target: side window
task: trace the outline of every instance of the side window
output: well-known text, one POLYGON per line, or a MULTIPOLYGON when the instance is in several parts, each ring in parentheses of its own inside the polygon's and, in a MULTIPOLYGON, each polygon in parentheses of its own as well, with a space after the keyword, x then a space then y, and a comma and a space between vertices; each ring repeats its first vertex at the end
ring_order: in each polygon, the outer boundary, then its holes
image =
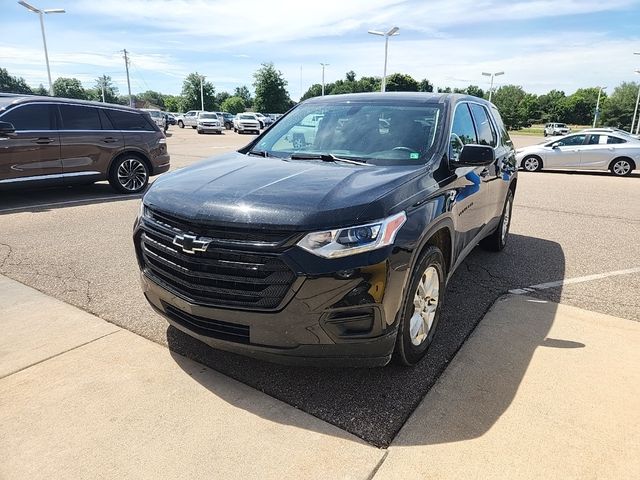
POLYGON ((12 123, 17 131, 32 130, 39 131, 54 130, 54 123, 52 119, 53 108, 48 104, 29 104, 16 107, 10 110, 0 118, 1 121, 12 123))
POLYGON ((107 110, 107 114, 111 121, 115 129, 133 131, 155 130, 153 127, 149 116, 149 122, 146 115, 139 113, 116 110, 107 110))
POLYGON ((59 106, 62 118, 62 125, 61 129, 66 130, 101 130, 101 126, 98 109, 97 108, 74 105, 61 105, 59 106))
POLYGON ((504 145, 513 147, 513 144, 504 125, 503 121, 498 110, 494 107, 492 107, 492 113, 497 125, 499 130, 499 134, 502 144, 504 145))
POLYGON ((609 144, 614 144, 627 143, 627 141, 623 139, 616 137, 610 136, 606 136, 607 140, 606 143, 609 144))
POLYGON ((497 146, 497 136, 493 126, 484 107, 478 104, 472 103, 470 107, 474 118, 478 136, 478 143, 484 145, 495 147, 497 146))
POLYGON ((565 138, 557 142, 560 146, 576 146, 583 145, 586 135, 574 135, 565 138))
POLYGON ((456 108, 453 121, 450 142, 450 157, 453 159, 457 159, 464 145, 469 144, 477 144, 477 138, 472 117, 467 104, 465 103, 460 103, 456 108))
POLYGON ((590 135, 588 141, 587 140, 587 145, 596 145, 603 142, 601 140, 602 138, 602 136, 598 135, 592 135, 594 134, 590 135))

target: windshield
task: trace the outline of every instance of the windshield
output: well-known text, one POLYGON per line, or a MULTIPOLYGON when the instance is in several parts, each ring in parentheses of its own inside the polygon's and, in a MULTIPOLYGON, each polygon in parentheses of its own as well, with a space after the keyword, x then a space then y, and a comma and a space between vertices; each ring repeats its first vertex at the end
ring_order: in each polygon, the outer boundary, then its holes
POLYGON ((252 115, 239 115, 239 119, 244 120, 255 120, 255 117, 252 115))
POLYGON ((204 119, 217 119, 217 115, 214 113, 203 113, 201 114, 200 114, 199 118, 204 119))
POLYGON ((354 103, 347 102, 332 104, 304 104, 294 110, 269 130, 254 148, 274 156, 288 158, 297 153, 312 154, 328 154, 344 158, 359 159, 371 164, 384 165, 407 165, 424 163, 440 131, 441 107, 437 105, 408 105, 373 103, 354 103))
POLYGON ((148 114, 152 117, 157 118, 162 117, 162 113, 159 111, 147 111, 148 114))

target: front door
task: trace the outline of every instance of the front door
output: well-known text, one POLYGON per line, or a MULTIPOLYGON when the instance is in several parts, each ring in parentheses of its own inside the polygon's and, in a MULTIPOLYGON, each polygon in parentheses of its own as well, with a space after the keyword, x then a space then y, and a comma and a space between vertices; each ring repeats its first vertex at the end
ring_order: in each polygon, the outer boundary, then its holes
POLYGON ((0 184, 10 184, 28 181, 42 182, 51 185, 62 183, 61 176, 62 170, 60 156, 60 143, 58 133, 55 127, 54 105, 46 103, 35 103, 20 105, 8 111, 0 117, 1 121, 8 122, 14 125, 16 131, 14 136, 0 138, 0 184))
POLYGON ((544 167, 549 169, 558 168, 580 168, 581 158, 581 153, 586 136, 585 134, 576 134, 567 136, 549 144, 547 150, 544 161, 544 167))

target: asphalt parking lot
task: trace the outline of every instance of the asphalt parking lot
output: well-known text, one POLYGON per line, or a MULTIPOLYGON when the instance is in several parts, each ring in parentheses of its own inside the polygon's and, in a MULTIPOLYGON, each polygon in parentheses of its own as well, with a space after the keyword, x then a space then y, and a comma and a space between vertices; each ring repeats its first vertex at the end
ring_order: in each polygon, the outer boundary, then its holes
MULTIPOLYGON (((382 369, 318 369, 283 367, 213 350, 171 328, 148 307, 138 286, 138 273, 130 234, 141 196, 119 197, 103 182, 95 186, 24 192, 0 193, 0 273, 24 283, 161 344, 355 434, 376 445, 386 447, 496 298, 509 291, 534 287, 527 294, 633 320, 640 321, 640 210, 640 174, 622 179, 599 173, 521 173, 514 208, 511 241, 503 253, 495 254, 476 249, 458 270, 449 286, 441 327, 427 357, 413 370, 392 366, 382 369), (565 280, 563 284, 544 285, 565 280)), ((251 137, 227 131, 222 135, 198 135, 194 130, 171 127, 168 143, 174 169, 244 145, 251 137)), ((518 146, 542 141, 540 137, 513 137, 518 146)))

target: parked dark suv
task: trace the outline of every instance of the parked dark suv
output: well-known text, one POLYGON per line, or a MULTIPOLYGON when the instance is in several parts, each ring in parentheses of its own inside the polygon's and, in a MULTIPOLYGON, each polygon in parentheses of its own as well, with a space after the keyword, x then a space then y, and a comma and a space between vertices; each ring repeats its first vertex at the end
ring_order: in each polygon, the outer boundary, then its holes
POLYGON ((108 180, 117 191, 125 193, 138 193, 146 187, 150 176, 166 172, 170 167, 165 136, 145 112, 121 106, 51 97, 8 95, 0 95, 0 188, 32 186, 52 186, 108 180))
POLYGON ((446 284, 459 264, 478 243, 497 252, 507 243, 516 180, 515 152, 496 107, 482 99, 462 95, 414 93, 377 93, 317 97, 301 103, 245 148, 166 175, 155 182, 145 196, 133 233, 144 292, 150 304, 177 328, 214 347, 281 362, 315 364, 385 365, 394 353, 404 364, 415 364, 425 354, 438 325, 446 284), (310 123, 315 125, 303 143, 294 147, 291 133, 310 123))

